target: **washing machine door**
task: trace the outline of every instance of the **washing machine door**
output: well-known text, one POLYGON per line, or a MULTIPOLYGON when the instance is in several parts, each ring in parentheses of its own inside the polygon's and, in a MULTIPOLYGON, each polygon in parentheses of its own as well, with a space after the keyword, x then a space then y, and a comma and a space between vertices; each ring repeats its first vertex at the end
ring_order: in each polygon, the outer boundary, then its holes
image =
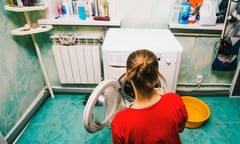
POLYGON ((92 133, 96 132, 100 130, 104 127, 106 126, 110 126, 112 119, 116 113, 126 107, 126 104, 119 92, 120 86, 120 82, 119 84, 118 80, 113 79, 109 79, 101 82, 99 84, 93 91, 89 97, 86 104, 83 115, 83 120, 85 129, 89 132, 92 133))
MULTIPOLYGON (((121 110, 129 106, 133 102, 135 98, 133 88, 130 82, 126 80, 126 76, 124 73, 118 80, 112 79, 105 80, 99 83, 99 84, 93 91, 89 97, 87 101, 86 105, 84 109, 83 118, 84 126, 87 131, 91 133, 97 132, 106 126, 110 126, 112 120, 116 113, 121 110)), ((159 80, 159 84, 155 87, 160 87, 161 84, 159 80)))

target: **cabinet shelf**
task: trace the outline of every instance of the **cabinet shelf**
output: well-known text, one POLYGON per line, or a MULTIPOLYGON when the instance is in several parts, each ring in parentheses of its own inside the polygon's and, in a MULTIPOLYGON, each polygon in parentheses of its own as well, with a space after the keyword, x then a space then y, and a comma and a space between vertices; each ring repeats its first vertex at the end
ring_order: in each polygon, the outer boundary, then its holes
POLYGON ((171 29, 182 29, 197 30, 217 30, 222 31, 224 28, 224 24, 222 23, 223 24, 218 24, 210 26, 202 26, 199 24, 171 24, 170 22, 169 27, 171 29))
POLYGON ((18 28, 11 31, 11 33, 12 35, 21 36, 35 34, 39 33, 46 32, 52 29, 52 26, 50 25, 40 25, 40 26, 36 28, 32 28, 28 30, 27 31, 25 27, 18 28))
POLYGON ((15 6, 17 7, 12 7, 8 5, 5 5, 4 8, 5 10, 15 12, 25 12, 32 11, 43 10, 47 9, 47 6, 45 5, 37 6, 33 6, 19 7, 15 6))
POLYGON ((80 20, 78 16, 76 15, 74 16, 69 16, 54 18, 43 19, 39 19, 38 22, 39 24, 43 24, 58 25, 74 25, 91 26, 120 26, 120 20, 114 19, 109 20, 111 21, 101 21, 95 20, 92 18, 88 18, 85 20, 80 20))

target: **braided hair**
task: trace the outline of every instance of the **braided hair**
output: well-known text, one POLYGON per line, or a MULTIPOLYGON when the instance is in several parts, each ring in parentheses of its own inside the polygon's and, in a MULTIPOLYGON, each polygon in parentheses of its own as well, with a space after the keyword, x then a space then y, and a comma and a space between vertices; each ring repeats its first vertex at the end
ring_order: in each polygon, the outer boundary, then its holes
POLYGON ((159 77, 165 80, 162 76, 159 71, 159 67, 158 60, 159 60, 155 54, 151 51, 146 49, 140 49, 135 51, 128 56, 127 63, 127 72, 128 76, 127 77, 128 81, 132 81, 134 84, 137 90, 144 95, 151 93, 154 89, 159 83, 159 77))

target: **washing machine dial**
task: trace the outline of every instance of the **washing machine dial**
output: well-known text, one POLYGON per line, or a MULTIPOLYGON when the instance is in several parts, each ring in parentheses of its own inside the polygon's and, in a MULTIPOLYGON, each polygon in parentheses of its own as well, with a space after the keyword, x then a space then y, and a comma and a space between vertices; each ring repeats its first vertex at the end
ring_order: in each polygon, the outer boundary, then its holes
POLYGON ((165 61, 167 65, 171 65, 172 64, 170 60, 168 59, 165 60, 165 61))

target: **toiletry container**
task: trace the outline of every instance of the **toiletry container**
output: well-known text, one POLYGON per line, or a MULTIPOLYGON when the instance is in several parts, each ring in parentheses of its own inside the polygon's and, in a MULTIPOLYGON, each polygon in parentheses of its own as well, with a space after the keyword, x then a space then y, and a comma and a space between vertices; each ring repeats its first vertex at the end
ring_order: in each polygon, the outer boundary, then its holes
POLYGON ((191 8, 191 6, 189 2, 181 2, 180 7, 179 22, 179 24, 188 24, 188 20, 191 8))
POLYGON ((86 14, 85 5, 84 1, 80 0, 78 2, 78 7, 77 5, 78 9, 78 13, 80 20, 86 20, 86 14))

